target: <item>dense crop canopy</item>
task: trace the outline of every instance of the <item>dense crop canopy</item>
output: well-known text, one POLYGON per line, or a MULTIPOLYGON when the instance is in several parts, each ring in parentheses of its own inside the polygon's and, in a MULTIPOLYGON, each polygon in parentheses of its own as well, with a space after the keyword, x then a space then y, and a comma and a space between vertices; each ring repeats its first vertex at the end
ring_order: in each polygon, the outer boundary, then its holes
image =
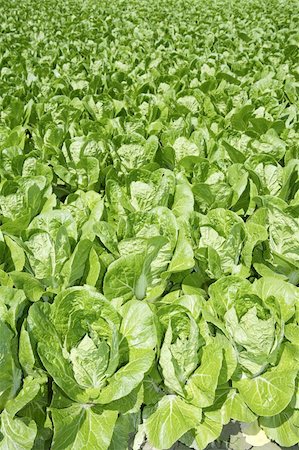
POLYGON ((184 447, 202 450, 221 435, 223 426, 235 420, 249 424, 266 440, 288 447, 299 443, 299 140, 298 116, 299 68, 298 1, 218 0, 103 0, 7 0, 0 4, 1 27, 0 42, 0 450, 141 450, 146 442, 156 449, 166 450, 178 442, 184 447))

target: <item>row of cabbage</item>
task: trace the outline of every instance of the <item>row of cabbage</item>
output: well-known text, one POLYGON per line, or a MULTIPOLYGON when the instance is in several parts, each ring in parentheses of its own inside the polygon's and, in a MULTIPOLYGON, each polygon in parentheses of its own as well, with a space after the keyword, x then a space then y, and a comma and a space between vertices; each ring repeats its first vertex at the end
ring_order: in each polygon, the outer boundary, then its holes
POLYGON ((257 424, 271 440, 288 447, 299 442, 299 243, 298 56, 298 3, 274 0, 261 4, 256 1, 137 1, 9 1, 0 6, 3 32, 0 36, 0 408, 0 449, 140 450, 146 440, 156 449, 168 449, 178 440, 191 448, 202 450, 221 435, 222 427, 232 420, 257 424))

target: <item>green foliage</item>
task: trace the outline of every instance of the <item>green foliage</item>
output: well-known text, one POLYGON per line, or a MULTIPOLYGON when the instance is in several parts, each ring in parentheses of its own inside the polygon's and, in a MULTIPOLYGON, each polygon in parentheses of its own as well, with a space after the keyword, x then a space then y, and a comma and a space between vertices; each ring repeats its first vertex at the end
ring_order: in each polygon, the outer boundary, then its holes
POLYGON ((258 1, 156 0, 76 0, 7 0, 0 5, 2 31, 0 39, 0 450, 141 450, 146 439, 155 449, 166 450, 178 442, 196 450, 202 450, 221 435, 223 426, 234 420, 249 424, 282 446, 299 444, 299 153, 298 149, 299 129, 298 2, 281 0, 258 1))

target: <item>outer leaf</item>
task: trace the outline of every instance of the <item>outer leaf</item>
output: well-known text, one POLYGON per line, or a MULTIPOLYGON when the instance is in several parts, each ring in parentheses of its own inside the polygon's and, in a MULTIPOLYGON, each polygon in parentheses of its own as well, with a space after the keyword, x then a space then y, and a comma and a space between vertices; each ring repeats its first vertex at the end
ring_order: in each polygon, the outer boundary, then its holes
POLYGON ((139 301, 133 300, 125 304, 122 309, 122 321, 120 331, 121 333, 127 340, 129 347, 148 349, 154 349, 157 344, 157 337, 156 320, 154 315, 149 306, 145 303, 139 301))
POLYGON ((1 415, 1 431, 3 438, 0 442, 0 449, 3 450, 13 449, 16 450, 31 450, 36 436, 37 430, 36 424, 31 420, 27 426, 21 419, 15 418, 5 410, 1 415))
POLYGON ((191 429, 196 427, 200 423, 201 417, 201 409, 187 403, 179 397, 174 395, 167 395, 159 402, 156 410, 145 422, 145 429, 150 443, 155 447, 159 449, 167 449, 173 445, 181 436, 191 429))
POLYGON ((170 263, 168 268, 168 272, 181 272, 185 270, 192 269, 195 265, 193 249, 187 237, 183 225, 179 231, 178 239, 176 248, 172 259, 170 263))
POLYGON ((193 430, 189 432, 181 438, 181 442, 187 445, 188 447, 193 448, 200 450, 204 450, 208 445, 210 443, 216 440, 220 436, 222 429, 222 424, 218 422, 214 421, 210 419, 204 415, 202 420, 200 424, 193 430))
POLYGON ((21 371, 17 366, 15 362, 14 356, 14 336, 12 332, 5 323, 0 320, 0 337, 1 335, 0 344, 0 408, 3 409, 7 400, 15 395, 17 391, 21 381, 21 371))
POLYGON ((218 382, 218 379, 222 365, 222 361, 223 357, 222 353, 222 349, 215 345, 211 344, 204 347, 201 364, 200 366, 189 379, 186 385, 186 390, 191 402, 200 407, 205 407, 209 406, 213 403, 218 382))
POLYGON ((52 446, 52 450, 88 450, 92 449, 99 450, 107 450, 109 447, 117 417, 117 411, 102 410, 88 405, 82 405, 74 404, 69 407, 62 409, 51 408, 51 412, 54 424, 54 436, 52 446))
POLYGON ((43 364, 49 373, 53 378, 59 387, 66 392, 69 397, 75 400, 81 397, 82 399, 83 392, 75 381, 73 372, 69 361, 64 356, 62 346, 56 331, 44 312, 37 303, 32 306, 28 320, 30 331, 38 342, 38 352, 43 364))
POLYGON ((279 414, 272 417, 262 417, 259 422, 261 426, 266 433, 269 438, 277 442, 279 445, 288 447, 299 443, 299 410, 294 410, 291 406, 286 409, 279 414))
POLYGON ((139 254, 134 254, 125 256, 118 259, 110 265, 106 274, 103 287, 104 295, 109 299, 118 297, 122 297, 127 300, 133 297, 136 284, 142 273, 143 261, 144 263, 143 256, 139 254))
POLYGON ((15 416, 16 413, 20 411, 23 407, 35 398, 38 393, 40 389, 40 383, 42 380, 35 379, 31 377, 27 377, 24 381, 22 389, 18 394, 16 398, 9 400, 6 405, 6 410, 11 416, 15 416))
POLYGON ((126 396, 142 382, 145 374, 150 368, 154 358, 154 352, 149 350, 137 350, 135 357, 133 356, 130 362, 126 365, 118 370, 111 378, 108 385, 102 389, 101 394, 96 401, 102 404, 106 404, 114 401, 126 396))
POLYGON ((283 411, 289 404, 295 392, 295 382, 298 371, 298 355, 295 348, 289 345, 285 347, 280 360, 279 365, 260 375, 253 378, 244 378, 236 382, 235 385, 246 403, 255 414, 262 416, 271 416, 276 415, 283 411), (295 359, 296 364, 293 363, 295 359))

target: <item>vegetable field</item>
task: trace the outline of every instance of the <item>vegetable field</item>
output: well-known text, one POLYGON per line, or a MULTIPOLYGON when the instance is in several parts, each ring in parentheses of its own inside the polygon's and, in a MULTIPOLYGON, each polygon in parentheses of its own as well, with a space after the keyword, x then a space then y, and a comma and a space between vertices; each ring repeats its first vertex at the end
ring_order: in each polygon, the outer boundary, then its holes
POLYGON ((284 447, 299 445, 299 110, 299 2, 294 0, 102 0, 6 0, 0 3, 1 28, 0 39, 0 450, 129 450, 183 448, 202 450, 211 445, 233 445, 220 440, 223 427, 236 421, 251 435, 245 447, 235 445, 232 450, 244 450, 271 442, 284 447))

